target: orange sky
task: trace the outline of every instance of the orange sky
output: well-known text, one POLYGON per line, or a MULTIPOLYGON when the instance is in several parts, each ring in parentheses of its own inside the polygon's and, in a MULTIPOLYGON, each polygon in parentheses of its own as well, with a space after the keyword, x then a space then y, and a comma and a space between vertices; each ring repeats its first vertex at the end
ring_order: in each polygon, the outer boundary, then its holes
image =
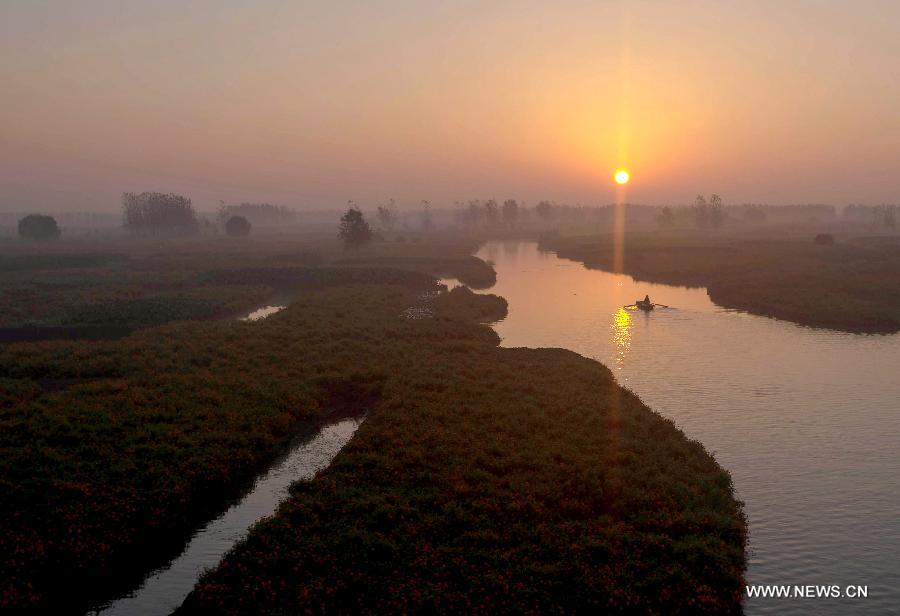
POLYGON ((900 202, 900 4, 893 2, 595 2, 386 2, 355 3, 278 1, 3 0, 0 4, 0 81, 3 85, 0 133, 0 210, 116 209, 122 191, 160 190, 186 193, 204 210, 222 201, 267 200, 305 209, 338 206, 350 198, 365 206, 388 198, 411 204, 426 198, 439 205, 472 198, 550 199, 562 202, 607 203, 614 199, 611 172, 621 165, 631 170, 630 202, 682 203, 699 193, 719 192, 727 202, 900 202))

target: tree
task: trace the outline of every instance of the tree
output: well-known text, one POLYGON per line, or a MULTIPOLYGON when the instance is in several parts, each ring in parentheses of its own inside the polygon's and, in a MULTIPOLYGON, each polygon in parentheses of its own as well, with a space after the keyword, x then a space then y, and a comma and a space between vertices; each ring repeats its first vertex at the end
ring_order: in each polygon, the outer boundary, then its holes
POLYGON ((424 200, 420 203, 422 203, 423 209, 421 214, 422 228, 425 230, 431 230, 433 226, 433 217, 432 215, 430 201, 424 200))
POLYGON ((245 237, 249 236, 251 229, 251 224, 245 217, 239 216, 233 216, 225 222, 225 230, 228 235, 234 237, 245 237))
POLYGON ((546 201, 540 201, 535 208, 537 214, 541 219, 545 221, 549 221, 552 216, 553 212, 553 206, 550 202, 546 201))
POLYGON ((883 223, 885 227, 892 229, 896 227, 895 212, 896 206, 891 205, 889 206, 883 206, 883 223))
POLYGON ((341 218, 338 236, 342 239, 346 248, 350 248, 357 249, 366 244, 371 240, 372 233, 368 223, 365 219, 361 211, 351 206, 341 218))
POLYGON ((396 208, 392 198, 387 206, 378 206, 377 211, 377 216, 381 229, 389 231, 392 231, 396 225, 398 216, 396 208))
POLYGON ((714 193, 710 198, 709 203, 709 221, 711 226, 716 229, 720 228, 723 226, 725 219, 725 214, 722 200, 720 196, 714 193))
POLYGON ((54 240, 60 238, 61 232, 56 221, 53 217, 45 215, 33 214, 24 217, 18 223, 18 233, 20 237, 24 239, 41 241, 44 240, 54 240))
POLYGON ((467 226, 474 229, 478 227, 482 218, 483 208, 478 200, 473 200, 468 202, 468 207, 466 221, 467 226))
POLYGON ((484 204, 484 211, 488 226, 492 228, 497 226, 499 215, 499 208, 497 202, 491 198, 484 204))
POLYGON ((695 222, 696 225, 701 228, 706 228, 709 224, 709 209, 705 197, 702 195, 698 195, 692 208, 695 222))
POLYGON ((519 209, 517 201, 513 199, 508 199, 503 203, 502 210, 502 217, 504 225, 510 228, 515 228, 518 219, 519 209))
POLYGON ((659 214, 657 218, 657 222, 660 227, 668 229, 674 227, 675 222, 675 218, 672 209, 668 206, 664 206, 659 214))
POLYGON ((140 194, 132 193, 123 193, 124 227, 135 234, 189 234, 198 232, 198 223, 196 214, 190 199, 179 195, 145 192, 140 194))

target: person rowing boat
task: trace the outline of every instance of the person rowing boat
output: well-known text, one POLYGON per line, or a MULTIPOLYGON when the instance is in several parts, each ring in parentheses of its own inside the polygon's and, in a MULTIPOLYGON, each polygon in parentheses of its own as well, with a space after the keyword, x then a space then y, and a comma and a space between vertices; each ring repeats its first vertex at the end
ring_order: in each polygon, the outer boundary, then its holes
POLYGON ((643 300, 637 300, 634 305, 639 309, 647 311, 653 310, 654 305, 650 299, 648 293, 643 300))
MULTIPOLYGON (((668 308, 672 307, 667 305, 658 303, 654 303, 650 300, 649 295, 645 295, 645 298, 641 300, 637 300, 633 305, 634 308, 649 312, 653 310, 657 307, 668 308)), ((625 306, 625 308, 631 308, 632 306, 625 306)))

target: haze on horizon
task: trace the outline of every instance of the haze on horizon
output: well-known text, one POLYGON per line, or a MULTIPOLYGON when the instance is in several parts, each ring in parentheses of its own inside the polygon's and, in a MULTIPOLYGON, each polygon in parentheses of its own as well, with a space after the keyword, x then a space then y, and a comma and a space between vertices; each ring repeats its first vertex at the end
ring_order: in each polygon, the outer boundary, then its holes
POLYGON ((160 190, 184 193, 205 209, 220 202, 270 201, 298 208, 333 207, 351 199, 366 205, 389 198, 411 204, 427 198, 438 204, 479 197, 606 204, 613 199, 612 170, 622 166, 632 171, 629 202, 685 203, 698 193, 720 192, 728 202, 806 203, 897 202, 900 171, 900 4, 884 0, 856 4, 819 1, 724 3, 711 1, 665 2, 400 2, 380 0, 355 5, 329 2, 195 0, 190 3, 110 0, 5 0, 0 8, 0 80, 4 85, 0 131, 0 211, 116 210, 122 191, 160 190))

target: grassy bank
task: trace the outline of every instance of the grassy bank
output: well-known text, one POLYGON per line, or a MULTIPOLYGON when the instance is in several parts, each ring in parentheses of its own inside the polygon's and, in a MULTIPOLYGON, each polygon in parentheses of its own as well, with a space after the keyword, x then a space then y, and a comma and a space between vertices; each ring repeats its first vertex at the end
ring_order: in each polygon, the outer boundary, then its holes
MULTIPOLYGON (((767 241, 731 237, 677 236, 662 234, 630 234, 625 241, 624 272, 640 280, 670 284, 706 287, 712 300, 721 306, 791 321, 799 324, 855 332, 900 332, 900 243, 863 240, 841 241, 833 245, 816 245, 806 236, 767 241)), ((613 269, 613 249, 611 236, 579 237, 548 236, 542 239, 542 248, 555 251, 559 256, 582 262, 589 267, 607 270, 613 269)))

